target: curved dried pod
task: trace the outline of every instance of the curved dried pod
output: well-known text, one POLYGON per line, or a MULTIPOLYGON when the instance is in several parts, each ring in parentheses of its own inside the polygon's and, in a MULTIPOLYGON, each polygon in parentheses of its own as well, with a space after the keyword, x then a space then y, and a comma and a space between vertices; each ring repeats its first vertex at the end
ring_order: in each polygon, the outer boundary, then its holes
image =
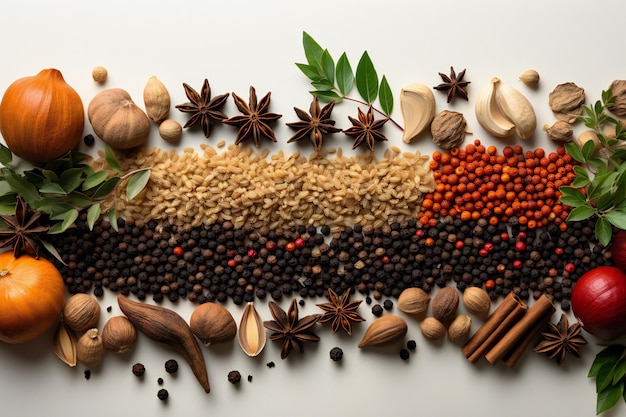
POLYGON ((444 324, 450 323, 455 317, 457 313, 459 302, 459 298, 458 291, 452 287, 443 287, 437 291, 432 300, 431 308, 433 317, 435 318, 444 324))
POLYGON ((431 131, 433 142, 441 148, 447 150, 459 147, 464 141, 466 133, 470 133, 467 127, 467 122, 463 114, 455 111, 445 110, 436 115, 431 124, 431 131))
POLYGON ((522 82, 530 87, 536 87, 539 83, 540 79, 540 75, 539 74, 536 70, 530 69, 525 71, 519 76, 519 78, 522 82))
POLYGON ((420 329, 423 335, 426 339, 433 340, 438 340, 443 338, 446 334, 446 326, 442 322, 437 319, 433 317, 426 317, 420 324, 420 329))
POLYGON ((413 83, 403 88, 400 93, 400 102, 401 112, 404 122, 403 142, 409 143, 427 128, 434 118, 436 104, 434 94, 428 86, 418 83, 413 83))
POLYGON ((147 116, 154 122, 158 124, 159 123, 166 119, 169 113, 171 105, 171 100, 169 92, 165 86, 156 76, 151 76, 144 87, 143 94, 144 103, 147 116))
POLYGON ((582 149, 586 142, 592 141, 594 145, 594 153, 600 150, 602 145, 595 131, 591 130, 585 130, 578 135, 576 139, 577 145, 582 149))
POLYGON ((486 291, 479 287, 467 287, 463 293, 463 304, 468 312, 482 318, 487 317, 491 309, 491 299, 486 291))
POLYGON ((554 114, 557 119, 565 121, 569 123, 574 123, 577 116, 582 114, 583 108, 585 101, 585 91, 574 83, 572 82, 568 82, 557 85, 549 95, 549 105, 554 114))
POLYGON ((570 142, 574 140, 573 129, 570 123, 563 120, 557 120, 553 125, 545 124, 543 129, 551 140, 560 143, 570 142))
POLYGON ((615 99, 614 104, 607 109, 617 116, 622 117, 626 116, 626 80, 615 80, 610 84, 609 89, 615 99))
POLYGON ((190 318, 190 327, 195 336, 199 338, 205 346, 228 342, 234 339, 237 333, 237 325, 233 317, 229 311, 217 303, 207 302, 200 305, 194 309, 190 318))
POLYGON ((477 96, 475 104, 475 112, 476 118, 482 128, 486 130, 491 135, 498 138, 506 138, 511 137, 514 133, 515 127, 513 123, 504 116, 497 104, 495 96, 495 88, 500 79, 493 77, 488 87, 484 88, 477 96))
POLYGON ((118 353, 124 353, 130 350, 137 338, 137 332, 135 327, 125 316, 112 316, 105 324, 102 330, 102 339, 105 349, 118 353))
POLYGON ((499 110, 514 126, 515 133, 522 139, 528 139, 533 135, 537 125, 536 116, 532 105, 525 95, 518 90, 508 84, 504 83, 497 77, 491 80, 494 85, 495 99, 499 110))
POLYGON ((266 342, 266 333, 263 325, 263 321, 255 308, 253 303, 249 302, 245 308, 239 325, 238 338, 242 350, 249 356, 254 357, 261 353, 265 346, 266 342))
POLYGON ((104 356, 104 347, 102 339, 97 328, 93 328, 86 331, 77 341, 76 354, 78 362, 79 362, 88 367, 93 367, 100 364, 104 356))
POLYGON ((419 316, 425 314, 430 304, 430 296, 423 289, 415 287, 410 287, 402 291, 398 298, 398 307, 404 314, 419 316))
POLYGON ((63 317, 64 321, 70 328, 79 333, 81 333, 91 328, 97 327, 101 311, 100 305, 96 298, 87 294, 81 293, 77 293, 69 298, 66 303, 63 310, 63 317))
POLYGON ((406 335, 408 328, 406 321, 400 317, 395 315, 388 315, 375 319, 369 326, 358 345, 359 348, 381 346, 387 345, 401 339, 406 335))
POLYGON ((447 330, 448 338, 449 341, 454 342, 462 339, 468 336, 471 329, 472 320, 468 315, 461 314, 456 317, 450 324, 447 330))
POLYGON ((53 342, 54 352, 58 358, 71 367, 75 367, 77 363, 77 355, 76 351, 77 347, 77 337, 73 330, 61 319, 59 322, 57 329, 55 333, 53 342))

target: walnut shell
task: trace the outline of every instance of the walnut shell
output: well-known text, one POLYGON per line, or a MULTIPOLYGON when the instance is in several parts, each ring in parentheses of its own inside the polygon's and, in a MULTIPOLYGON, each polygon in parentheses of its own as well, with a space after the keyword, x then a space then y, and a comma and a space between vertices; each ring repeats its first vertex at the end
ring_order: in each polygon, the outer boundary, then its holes
POLYGON ((452 342, 465 338, 469 334, 471 327, 472 323, 472 319, 468 316, 463 314, 457 316, 448 327, 448 340, 452 342))
POLYGON ((413 315, 420 315, 426 313, 430 303, 430 296, 425 291, 420 288, 414 287, 404 289, 398 298, 398 308, 406 314, 413 315))
POLYGON ((368 346, 384 346, 402 338, 406 335, 408 328, 406 321, 400 317, 393 315, 388 315, 375 319, 367 330, 361 341, 359 342, 358 347, 360 348, 368 346))
POLYGON ((443 323, 444 325, 450 323, 456 316, 459 303, 459 296, 457 290, 452 287, 444 287, 437 292, 433 298, 432 303, 432 313, 433 317, 443 323))
POLYGON ((446 333, 446 328, 444 324, 436 318, 432 317, 427 317, 422 321, 420 325, 420 329, 424 337, 430 340, 438 340, 444 337, 446 333))
POLYGON ((79 333, 83 332, 91 328, 97 327, 101 310, 97 299, 87 294, 79 293, 70 297, 66 303, 63 310, 63 320, 71 329, 79 333))
POLYGON ((468 312, 477 316, 481 317, 485 317, 489 314, 491 307, 491 299, 486 291, 479 287, 467 287, 463 293, 463 303, 468 312))

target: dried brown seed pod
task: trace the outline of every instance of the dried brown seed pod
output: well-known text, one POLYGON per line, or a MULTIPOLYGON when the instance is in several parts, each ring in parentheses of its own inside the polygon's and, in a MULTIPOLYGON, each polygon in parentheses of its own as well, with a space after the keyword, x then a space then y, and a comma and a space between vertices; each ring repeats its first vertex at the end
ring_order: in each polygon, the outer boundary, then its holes
POLYGON ((263 325, 263 321, 252 303, 248 303, 243 313, 239 327, 238 336, 239 342, 242 349, 248 356, 256 356, 264 349, 266 342, 266 332, 263 325))
POLYGON ((77 360, 85 366, 92 367, 99 365, 103 359, 104 353, 104 348, 102 339, 97 328, 93 328, 86 331, 78 340, 76 348, 76 354, 77 360))
POLYGON ((613 96, 615 97, 614 105, 608 108, 611 112, 619 117, 623 117, 626 116, 626 80, 614 80, 609 87, 613 96))
POLYGON ((75 367, 77 362, 76 353, 77 338, 73 330, 61 319, 54 337, 54 353, 65 363, 71 367, 75 367))
POLYGON ((105 324, 102 331, 102 339, 105 349, 113 351, 117 353, 125 353, 132 347, 136 340, 137 336, 137 332, 135 327, 125 316, 113 316, 105 324))
POLYGON ((437 291, 437 292, 433 298, 432 303, 432 316, 445 325, 449 324, 456 316, 459 303, 459 298, 458 291, 452 287, 444 287, 437 291))
POLYGON ((443 149, 450 149, 458 147, 464 141, 466 133, 468 133, 466 120, 462 114, 458 112, 446 110, 444 110, 436 115, 432 121, 431 126, 431 133, 435 144, 443 149))
POLYGON ((234 339, 237 333, 237 325, 233 317, 229 311, 220 305, 212 302, 207 302, 198 306, 193 312, 190 319, 190 327, 195 336, 199 338, 206 346, 228 342, 234 339))
POLYGON ((421 315, 426 313, 430 303, 430 296, 425 291, 420 288, 414 287, 404 289, 398 298, 398 308, 406 314, 413 315, 421 315))
POLYGON ((583 108, 585 101, 585 91, 574 83, 572 82, 568 82, 557 85, 553 91, 549 95, 549 105, 557 119, 571 123, 575 122, 577 116, 582 114, 583 108))
POLYGON ((446 326, 442 322, 437 319, 433 317, 427 317, 422 321, 420 325, 420 329, 424 337, 430 340, 438 340, 444 337, 446 333, 446 326))
POLYGON ((572 126, 567 122, 563 120, 557 120, 553 125, 545 124, 543 129, 551 140, 559 143, 570 142, 574 139, 572 126))
POLYGON ((463 295, 463 303, 468 312, 477 316, 484 318, 489 314, 491 307, 491 300, 487 292, 483 289, 479 287, 469 287, 464 290, 463 295))
POLYGON ((387 315, 376 319, 370 324, 358 346, 360 348, 365 347, 382 346, 387 345, 402 338, 406 335, 408 328, 406 321, 400 317, 393 315, 387 315))
POLYGON ((456 317, 451 323, 448 328, 448 340, 452 342, 465 338, 469 333, 471 328, 472 320, 469 316, 461 314, 456 317))
POLYGON ((64 306, 63 315, 64 322, 73 330, 79 333, 83 332, 91 328, 97 327, 101 311, 101 309, 97 299, 87 294, 79 293, 70 297, 64 306))

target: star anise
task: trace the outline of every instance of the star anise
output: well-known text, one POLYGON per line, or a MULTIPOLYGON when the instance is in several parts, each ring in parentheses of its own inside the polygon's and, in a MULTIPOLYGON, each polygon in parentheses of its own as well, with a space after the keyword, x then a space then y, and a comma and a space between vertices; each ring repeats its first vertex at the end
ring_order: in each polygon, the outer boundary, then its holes
POLYGON ((334 127, 336 121, 329 119, 334 107, 335 102, 331 101, 321 109, 317 95, 313 100, 310 106, 309 114, 299 108, 293 107, 300 121, 287 123, 287 125, 297 130, 294 136, 287 141, 289 143, 308 137, 317 151, 321 150, 324 135, 341 131, 341 129, 334 127))
POLYGON ((295 299, 293 299, 286 314, 278 304, 272 301, 269 302, 269 307, 274 320, 264 321, 264 327, 273 332, 270 336, 270 340, 274 341, 278 341, 282 343, 281 354, 281 359, 285 359, 293 348, 301 354, 303 351, 303 342, 316 342, 320 340, 319 337, 312 332, 311 328, 318 322, 322 315, 320 314, 309 315, 299 319, 298 307, 295 299))
POLYGON ((344 291, 343 295, 340 298, 330 287, 328 291, 330 302, 316 305, 325 311, 319 321, 320 323, 331 322, 334 335, 341 327, 348 335, 352 335, 352 327, 351 322, 362 322, 366 320, 356 312, 362 300, 354 301, 350 302, 350 288, 344 291))
POLYGON ((275 113, 268 112, 270 101, 271 92, 268 92, 257 104, 257 98, 255 89, 251 85, 249 97, 249 105, 245 101, 234 93, 232 95, 236 105, 239 110, 244 115, 232 117, 223 121, 223 123, 239 127, 239 131, 234 144, 239 144, 248 137, 252 137, 258 149, 261 145, 261 139, 265 137, 273 142, 277 141, 273 132, 269 124, 283 116, 275 113))
POLYGON ((347 135, 354 138, 353 150, 363 143, 366 143, 370 150, 370 151, 374 151, 376 141, 387 141, 387 138, 379 131, 382 127, 389 119, 385 118, 374 120, 373 110, 371 105, 367 113, 362 112, 362 110, 358 107, 358 119, 348 116, 353 126, 343 132, 347 135))
POLYGON ((38 241, 41 235, 46 234, 50 226, 40 224, 42 217, 42 213, 30 209, 29 207, 19 195, 18 195, 15 210, 15 215, 0 215, 0 217, 6 224, 9 227, 5 229, 0 229, 0 248, 4 248, 12 245, 15 258, 19 257, 22 253, 29 253, 39 258, 39 246, 38 241))
POLYGON ((465 89, 470 82, 468 81, 463 81, 466 70, 463 70, 457 75, 452 67, 450 67, 450 77, 440 72, 439 75, 444 82, 432 88, 441 91, 447 91, 447 103, 450 103, 454 98, 459 97, 468 100, 468 95, 465 89))
POLYGON ((220 109, 226 102, 229 95, 228 93, 217 96, 211 99, 211 91, 208 80, 205 78, 200 94, 186 83, 183 83, 185 93, 190 102, 174 106, 182 112, 191 113, 190 117, 184 126, 185 128, 193 126, 200 123, 204 136, 208 138, 211 132, 213 122, 220 122, 228 118, 220 109))
POLYGON ((570 326, 566 315, 562 314, 558 324, 548 323, 548 331, 541 333, 542 339, 533 350, 538 353, 546 353, 550 359, 556 358, 558 364, 561 364, 565 358, 568 352, 576 357, 580 357, 578 350, 580 346, 587 344, 587 342, 581 334, 582 327, 580 321, 570 326))

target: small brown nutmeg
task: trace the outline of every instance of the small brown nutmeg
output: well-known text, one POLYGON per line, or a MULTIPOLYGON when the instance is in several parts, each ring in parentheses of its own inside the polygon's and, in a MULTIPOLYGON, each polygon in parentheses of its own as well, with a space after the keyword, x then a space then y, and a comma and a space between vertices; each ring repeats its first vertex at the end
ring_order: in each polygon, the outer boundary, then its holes
POLYGON ((433 317, 426 317, 420 324, 420 329, 423 335, 426 339, 433 340, 437 340, 441 339, 445 336, 446 332, 446 326, 442 322, 437 319, 433 317))
POLYGON ((469 316, 465 315, 458 315, 451 323, 448 328, 448 340, 452 342, 465 338, 469 334, 472 324, 472 320, 469 316))
POLYGON ((108 72, 106 68, 102 66, 97 66, 93 68, 92 73, 92 77, 94 81, 95 82, 99 83, 103 83, 107 80, 108 74, 108 72))
POLYGON ((104 325, 101 336, 103 343, 105 349, 118 353, 124 353, 130 350, 137 338, 137 332, 135 326, 124 316, 113 316, 104 325))
POLYGON ((86 330, 97 326, 99 319, 101 310, 97 299, 87 294, 79 293, 70 297, 66 303, 63 310, 63 320, 71 329, 79 333, 86 331, 86 330))
POLYGON ((483 289, 479 287, 467 287, 463 293, 463 303, 468 312, 482 318, 486 317, 489 313, 491 308, 491 300, 487 292, 483 289))
POLYGON ((182 138, 183 129, 179 122, 175 120, 171 119, 167 119, 160 123, 158 130, 160 137, 167 142, 172 143, 177 142, 182 138))
POLYGON ((358 346, 359 348, 366 347, 384 346, 401 339, 406 335, 408 328, 406 321, 399 316, 391 315, 387 315, 376 319, 370 324, 358 346))
POLYGON ((237 334, 237 325, 231 313, 219 304, 208 302, 199 305, 193 312, 190 319, 190 327, 193 333, 203 342, 205 346, 228 342, 234 339, 237 334))
POLYGON ((558 120, 552 125, 548 124, 544 125, 543 129, 547 134, 550 139, 555 142, 562 143, 570 142, 574 139, 572 126, 567 122, 563 120, 558 120))
POLYGON ((454 111, 444 110, 435 116, 431 124, 431 131, 433 142, 438 146, 446 150, 458 147, 464 141, 466 133, 468 133, 466 120, 462 114, 454 111))
POLYGON ((445 325, 449 324, 456 316, 459 303, 459 298, 458 291, 452 287, 444 287, 437 291, 437 292, 433 298, 432 303, 432 313, 433 317, 441 322, 445 325))
POLYGON ((398 308, 406 314, 418 316, 426 313, 430 303, 430 297, 422 288, 412 287, 402 291, 398 298, 398 308))
POLYGON ((97 328, 93 328, 86 331, 78 340, 76 348, 76 357, 79 362, 88 367, 93 367, 100 364, 104 355, 104 348, 102 339, 97 328))

